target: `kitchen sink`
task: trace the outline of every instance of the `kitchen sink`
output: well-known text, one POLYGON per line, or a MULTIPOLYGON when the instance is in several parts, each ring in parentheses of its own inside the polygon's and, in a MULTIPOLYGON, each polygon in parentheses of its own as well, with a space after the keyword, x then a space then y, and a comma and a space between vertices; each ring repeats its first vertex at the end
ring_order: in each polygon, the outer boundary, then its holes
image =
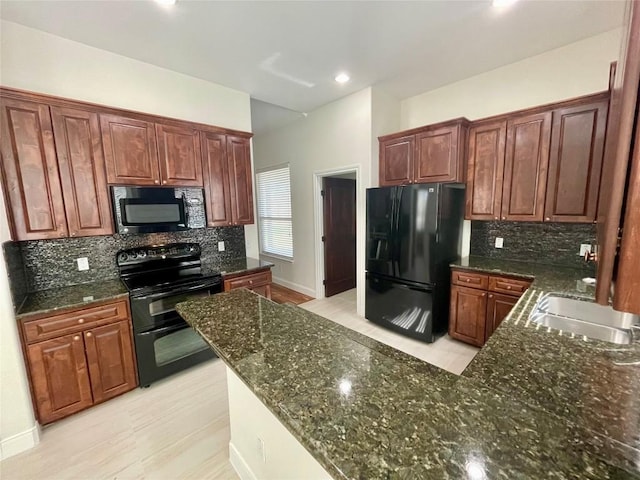
POLYGON ((616 311, 610 306, 603 306, 590 301, 564 297, 550 294, 542 297, 536 306, 536 310, 556 316, 564 317, 616 328, 629 329, 634 325, 638 324, 639 316, 628 313, 616 311))
POLYGON ((616 311, 612 307, 599 305, 590 301, 564 297, 559 295, 547 294, 538 301, 529 317, 530 320, 543 326, 586 337, 616 344, 629 344, 633 341, 632 327, 638 325, 640 317, 632 314, 616 311))
POLYGON ((603 325, 555 315, 538 311, 534 311, 530 317, 531 320, 543 326, 548 327, 577 335, 612 343, 619 344, 630 344, 633 338, 630 330, 626 330, 603 325))

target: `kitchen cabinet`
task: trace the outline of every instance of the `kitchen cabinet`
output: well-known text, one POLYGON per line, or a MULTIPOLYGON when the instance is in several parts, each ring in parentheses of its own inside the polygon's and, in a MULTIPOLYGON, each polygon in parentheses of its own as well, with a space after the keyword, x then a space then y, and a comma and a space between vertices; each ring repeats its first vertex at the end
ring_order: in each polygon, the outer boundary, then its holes
POLYGON ((245 137, 233 136, 227 136, 227 153, 229 173, 231 201, 232 221, 233 225, 237 225, 250 224, 254 223, 251 159, 250 152, 250 139, 245 137))
POLYGON ((271 300, 271 289, 272 277, 271 270, 269 269, 258 272, 254 271, 228 275, 224 275, 224 291, 226 292, 240 288, 246 288, 255 292, 271 300))
POLYGON ((50 107, 64 204, 69 237, 113 234, 113 225, 109 194, 106 180, 104 159, 100 142, 101 141, 98 114, 82 110, 59 107, 50 107))
POLYGON ((6 205, 13 240, 29 240, 59 238, 67 236, 68 232, 54 140, 49 106, 41 103, 2 97, 0 101, 1 110, 0 115, 2 167, 6 205))
POLYGON ((417 183, 460 182, 464 181, 464 171, 463 167, 468 120, 460 118, 455 120, 379 137, 379 182, 381 186, 387 186, 417 183))
POLYGON ((530 285, 531 281, 502 276, 453 269, 452 274, 452 281, 450 305, 449 335, 453 338, 477 346, 482 346, 498 327, 530 285))
POLYGON ((158 145, 158 155, 160 167, 160 178, 162 186, 203 186, 203 178, 199 132, 195 128, 183 127, 161 124, 156 124, 156 134, 158 145))
POLYGON ((34 404, 40 424, 50 423, 137 387, 137 374, 134 356, 128 300, 117 300, 104 302, 61 312, 54 315, 35 316, 21 321, 21 333, 34 404))

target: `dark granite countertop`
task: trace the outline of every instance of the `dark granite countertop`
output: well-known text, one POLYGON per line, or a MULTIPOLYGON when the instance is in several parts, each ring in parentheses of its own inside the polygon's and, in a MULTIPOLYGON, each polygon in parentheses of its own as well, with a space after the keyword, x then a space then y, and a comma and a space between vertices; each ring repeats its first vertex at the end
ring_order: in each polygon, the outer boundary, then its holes
POLYGON ((203 259, 203 269, 205 273, 210 272, 218 272, 225 276, 232 276, 245 274, 254 271, 261 270, 273 267, 273 263, 261 259, 257 259, 250 257, 241 257, 237 258, 218 260, 209 260, 203 259))
MULTIPOLYGON (((590 418, 573 417, 532 404, 527 399, 491 382, 491 370, 486 378, 477 366, 477 375, 456 376, 300 308, 276 304, 244 289, 227 293, 179 304, 176 309, 209 343, 217 353, 322 465, 336 478, 361 479, 458 479, 462 478, 511 479, 608 479, 639 478, 638 451, 632 442, 621 443, 594 428, 590 418)), ((556 346, 559 336, 540 335, 537 339, 528 338, 518 346, 521 350, 541 353, 556 346), (527 341, 542 342, 533 348, 527 341)), ((628 438, 637 438, 639 411, 634 405, 628 407, 628 438)), ((500 338, 508 337, 507 327, 499 329, 487 348, 500 351, 500 338)), ((603 385, 602 389, 583 390, 584 394, 598 393, 608 384, 607 375, 597 374, 593 380, 603 385)), ((505 364, 523 352, 509 350, 495 359, 505 364)), ((574 358, 575 344, 562 345, 566 354, 574 358)), ((566 338, 588 349, 598 347, 566 338)), ((591 402, 597 410, 601 397, 595 396, 591 402)), ((540 388, 564 388, 561 382, 540 388)), ((588 371, 599 371, 599 364, 591 364, 588 371)))
POLYGON ((28 294, 16 314, 16 318, 20 321, 28 320, 31 316, 51 313, 65 309, 84 306, 95 302, 119 298, 124 298, 128 297, 128 292, 126 288, 119 279, 49 289, 28 294))

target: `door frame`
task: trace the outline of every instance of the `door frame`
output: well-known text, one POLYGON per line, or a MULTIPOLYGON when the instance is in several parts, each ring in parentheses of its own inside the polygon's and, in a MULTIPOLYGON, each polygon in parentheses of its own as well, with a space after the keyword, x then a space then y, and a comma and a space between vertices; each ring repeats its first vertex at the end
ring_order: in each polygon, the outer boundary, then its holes
POLYGON ((365 209, 365 192, 362 187, 361 165, 350 165, 339 168, 315 171, 313 175, 314 217, 314 239, 315 261, 315 299, 325 298, 323 281, 325 265, 324 260, 324 249, 322 238, 324 227, 324 211, 321 193, 323 186, 323 178, 351 173, 355 173, 356 189, 356 274, 357 310, 359 315, 364 316, 364 245, 361 245, 366 224, 365 209))

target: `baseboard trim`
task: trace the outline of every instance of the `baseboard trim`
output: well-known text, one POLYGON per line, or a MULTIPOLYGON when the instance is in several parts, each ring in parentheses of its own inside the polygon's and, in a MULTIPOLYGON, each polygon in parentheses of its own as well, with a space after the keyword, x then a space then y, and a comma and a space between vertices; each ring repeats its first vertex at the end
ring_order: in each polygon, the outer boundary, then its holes
POLYGON ((232 466, 240 478, 242 480, 257 480, 256 476, 239 452, 230 440, 229 445, 229 459, 232 466))
POLYGON ((27 430, 7 438, 0 440, 0 461, 28 450, 36 446, 39 442, 39 428, 37 424, 34 424, 34 426, 27 430))
POLYGON ((316 294, 315 290, 286 280, 278 277, 273 277, 272 279, 273 283, 275 283, 309 296, 316 299, 316 294))

